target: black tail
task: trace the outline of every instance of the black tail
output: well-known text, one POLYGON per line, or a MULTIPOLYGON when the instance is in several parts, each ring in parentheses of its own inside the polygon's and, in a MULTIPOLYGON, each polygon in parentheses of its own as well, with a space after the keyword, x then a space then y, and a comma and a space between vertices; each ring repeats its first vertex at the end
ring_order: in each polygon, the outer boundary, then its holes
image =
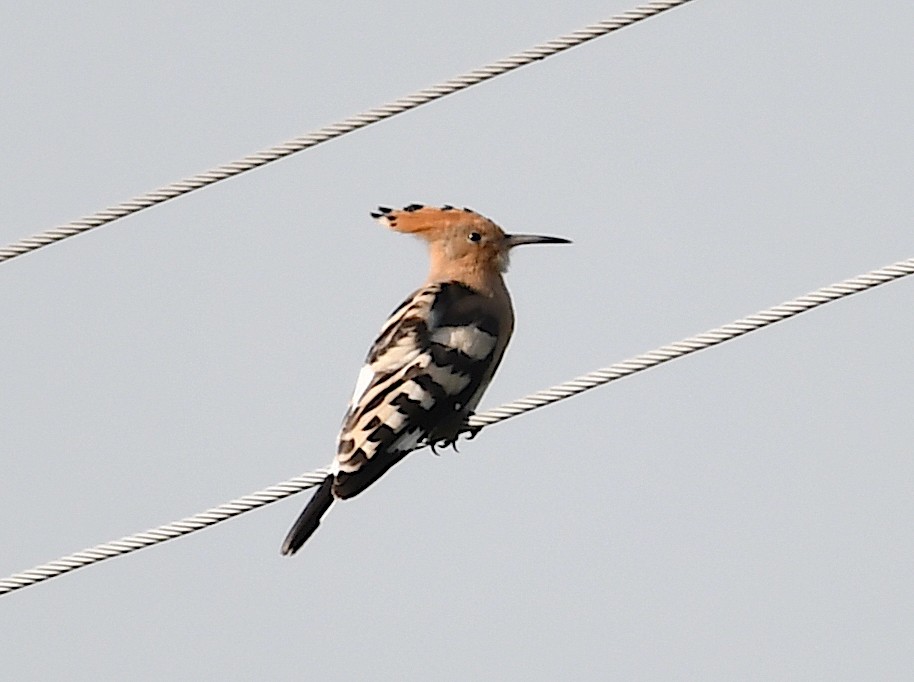
POLYGON ((291 556, 297 551, 317 529, 322 518, 332 505, 334 500, 332 492, 333 476, 328 475, 311 498, 285 538, 281 548, 281 554, 291 556))

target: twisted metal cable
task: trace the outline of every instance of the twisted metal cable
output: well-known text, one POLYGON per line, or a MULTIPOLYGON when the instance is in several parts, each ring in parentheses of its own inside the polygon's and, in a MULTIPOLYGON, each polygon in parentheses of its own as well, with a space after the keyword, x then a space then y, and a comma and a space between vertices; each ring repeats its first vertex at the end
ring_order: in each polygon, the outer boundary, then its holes
MULTIPOLYGON (((482 428, 505 420, 692 353, 717 345, 800 314, 822 305, 872 288, 914 274, 914 257, 817 290, 725 325, 593 372, 474 416, 468 422, 468 426, 482 428)), ((87 549, 0 580, 0 596, 86 566, 191 533, 285 498, 319 484, 329 472, 325 469, 319 469, 175 522, 87 549)))
POLYGON ((722 326, 662 347, 532 394, 515 401, 473 416, 467 423, 471 428, 481 428, 579 394, 583 392, 698 351, 706 349, 800 314, 825 304, 909 275, 914 274, 914 257, 823 288, 722 326))
POLYGON ((158 204, 243 173, 413 109, 600 37, 686 3, 692 0, 651 1, 624 13, 586 27, 412 94, 238 160, 160 188, 90 215, 10 244, 0 250, 0 263, 70 237, 83 233, 158 204))
POLYGON ((126 554, 188 534, 274 502, 316 485, 323 481, 329 471, 319 469, 236 499, 192 516, 139 533, 98 545, 10 576, 0 581, 0 597, 8 593, 101 561, 126 554))

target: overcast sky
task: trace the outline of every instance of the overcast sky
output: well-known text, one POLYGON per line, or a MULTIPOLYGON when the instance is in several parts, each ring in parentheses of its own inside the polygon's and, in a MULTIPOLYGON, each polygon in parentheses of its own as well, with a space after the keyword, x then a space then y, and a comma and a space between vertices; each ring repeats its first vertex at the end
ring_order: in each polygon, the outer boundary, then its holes
MULTIPOLYGON (((913 254, 914 4, 900 0, 861 3, 699 0, 631 28, 262 169, 0 265, 0 577, 89 546, 174 520, 329 463, 340 421, 365 352, 389 311, 425 278, 425 253, 418 241, 382 230, 367 215, 377 204, 448 203, 473 207, 511 231, 562 235, 574 246, 519 250, 508 278, 519 322, 505 361, 481 406, 492 406, 913 254)), ((313 539, 291 560, 278 547, 308 492, 182 539, 78 571, 0 599, 0 678, 12 680, 180 679, 467 680, 473 679, 812 680, 908 679, 914 664, 914 387, 914 280, 904 280, 492 428, 454 454, 414 453, 362 496, 336 507, 313 539)), ((329 123, 632 7, 632 1, 528 2, 21 3, 3 0, 0 18, 0 239, 4 244, 329 123)))

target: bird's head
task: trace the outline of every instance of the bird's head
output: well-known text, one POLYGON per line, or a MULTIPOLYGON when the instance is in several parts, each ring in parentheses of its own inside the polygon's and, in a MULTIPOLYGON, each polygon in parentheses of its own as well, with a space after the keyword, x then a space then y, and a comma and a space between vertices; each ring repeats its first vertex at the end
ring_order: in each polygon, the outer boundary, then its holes
POLYGON ((567 239, 547 236, 507 234, 494 222, 470 209, 445 206, 440 208, 413 204, 399 210, 381 207, 370 215, 394 231, 416 235, 428 242, 433 277, 461 280, 460 272, 497 275, 507 270, 510 250, 516 246, 526 244, 548 244, 571 243, 567 239))

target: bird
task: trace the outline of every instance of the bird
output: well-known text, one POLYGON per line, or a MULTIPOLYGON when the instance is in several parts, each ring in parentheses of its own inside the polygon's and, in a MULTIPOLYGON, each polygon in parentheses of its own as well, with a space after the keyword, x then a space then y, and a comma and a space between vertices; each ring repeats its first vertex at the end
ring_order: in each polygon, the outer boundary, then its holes
POLYGON ((496 223, 469 208, 439 207, 411 204, 399 210, 381 206, 370 215, 390 230, 416 236, 427 242, 430 266, 426 282, 397 307, 384 323, 360 373, 337 440, 337 452, 324 479, 291 528, 281 547, 281 554, 292 556, 310 538, 335 502, 357 496, 412 451, 429 445, 437 455, 437 447, 455 446, 459 434, 476 435, 466 424, 498 368, 514 329, 514 309, 502 275, 508 270, 510 250, 519 245, 571 243, 566 238, 505 233, 496 223))

